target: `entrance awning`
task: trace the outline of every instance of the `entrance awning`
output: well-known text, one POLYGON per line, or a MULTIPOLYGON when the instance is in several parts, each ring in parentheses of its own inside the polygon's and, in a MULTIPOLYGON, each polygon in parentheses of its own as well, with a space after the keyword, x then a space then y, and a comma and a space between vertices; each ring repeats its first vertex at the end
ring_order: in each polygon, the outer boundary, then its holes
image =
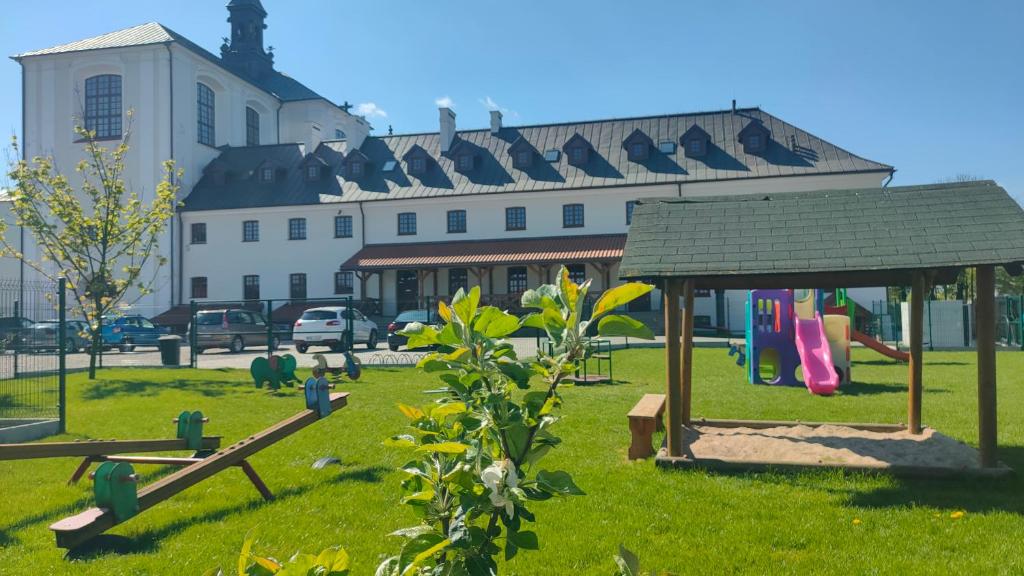
POLYGON ((340 266, 340 270, 364 270, 409 269, 472 266, 585 263, 596 262, 617 262, 622 258, 626 235, 583 235, 577 236, 514 239, 367 245, 340 266))

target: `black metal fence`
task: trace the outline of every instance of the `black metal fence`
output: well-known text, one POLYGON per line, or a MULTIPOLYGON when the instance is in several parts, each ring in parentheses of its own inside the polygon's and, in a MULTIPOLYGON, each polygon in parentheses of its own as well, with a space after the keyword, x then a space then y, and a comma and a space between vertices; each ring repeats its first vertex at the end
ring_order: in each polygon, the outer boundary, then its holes
POLYGON ((57 421, 59 432, 64 430, 66 420, 65 407, 65 351, 69 338, 63 284, 0 280, 0 429, 41 421, 57 421))
POLYGON ((351 350, 356 343, 364 343, 372 347, 386 340, 385 328, 376 326, 370 318, 379 311, 377 301, 361 301, 348 297, 325 298, 241 300, 231 301, 191 301, 190 306, 190 318, 186 331, 190 367, 200 367, 202 358, 209 354, 237 353, 247 350, 263 350, 269 355, 283 346, 294 346, 299 353, 312 352, 321 346, 325 351, 342 352, 351 350))

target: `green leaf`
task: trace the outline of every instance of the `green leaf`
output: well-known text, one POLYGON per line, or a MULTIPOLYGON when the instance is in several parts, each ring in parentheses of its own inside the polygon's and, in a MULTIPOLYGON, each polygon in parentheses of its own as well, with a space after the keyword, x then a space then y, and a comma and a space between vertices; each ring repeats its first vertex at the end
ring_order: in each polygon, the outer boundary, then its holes
POLYGON ((439 333, 436 328, 418 322, 414 322, 409 324, 397 333, 408 337, 407 347, 410 349, 434 345, 439 343, 439 333))
POLYGON ((621 336, 652 340, 654 339, 654 335, 651 329, 641 322, 628 316, 622 315, 608 315, 600 320, 598 326, 598 333, 602 336, 621 336))
POLYGON ((415 421, 425 417, 425 413, 419 408, 399 403, 398 406, 399 410, 409 419, 415 421))
POLYGON ((545 330, 546 328, 542 313, 532 313, 523 317, 520 321, 520 325, 523 327, 527 327, 545 330))
POLYGON ((328 571, 322 576, 344 576, 348 574, 350 563, 350 559, 348 554, 344 549, 336 548, 329 548, 322 551, 315 561, 316 565, 321 566, 328 571))
POLYGON ((578 285, 573 282, 570 278, 569 273, 566 267, 562 266, 559 271, 559 289, 566 308, 571 311, 575 310, 580 289, 578 285))
POLYGON ((399 436, 394 436, 384 440, 384 445, 389 447, 404 448, 409 448, 414 447, 417 445, 414 439, 411 435, 401 435, 399 436))
POLYGON ((522 549, 533 550, 539 550, 539 545, 536 533, 531 531, 526 531, 512 532, 510 531, 508 535, 509 539, 513 540, 516 546, 522 549))
POLYGON ((532 371, 526 366, 517 362, 501 362, 497 364, 498 369, 517 385, 520 388, 527 388, 532 371))
POLYGON ((503 338, 515 332, 520 326, 519 320, 516 316, 500 311, 500 315, 490 321, 483 333, 489 338, 503 338))
POLYGON ((542 313, 543 317, 544 329, 553 337, 560 336, 566 327, 566 323, 560 313, 553 309, 547 309, 542 313))
POLYGON ((399 557, 399 568, 402 576, 414 574, 416 569, 438 552, 450 545, 450 541, 435 532, 430 532, 418 535, 406 542, 399 557))
POLYGON ((450 454, 463 454, 470 446, 456 442, 442 442, 440 443, 426 444, 417 448, 417 452, 424 452, 450 454))
POLYGON ((468 410, 467 405, 461 402, 450 402, 437 406, 431 410, 431 417, 434 419, 439 421, 444 420, 447 416, 464 413, 468 410))
POLYGON ((247 534, 244 540, 237 564, 238 576, 246 576, 247 568, 251 554, 251 548, 254 541, 254 537, 251 530, 247 534))
POLYGON ((521 306, 524 308, 530 308, 543 310, 548 308, 557 309, 558 305, 553 298, 546 294, 541 290, 526 290, 521 297, 521 306))
POLYGON ((480 298, 480 290, 479 286, 475 286, 467 293, 460 289, 452 300, 452 309, 461 321, 464 326, 470 326, 477 311, 480 298))
POLYGON ((653 285, 635 282, 620 285, 605 291, 599 298, 594 306, 591 318, 594 319, 630 302, 648 293, 653 289, 653 285))
POLYGON ((574 482, 570 474, 564 471, 556 471, 552 472, 543 470, 537 474, 536 480, 539 487, 555 495, 586 495, 574 482))
POLYGON ((420 491, 405 497, 402 500, 403 503, 416 502, 428 502, 433 499, 435 492, 433 489, 430 488, 420 491))

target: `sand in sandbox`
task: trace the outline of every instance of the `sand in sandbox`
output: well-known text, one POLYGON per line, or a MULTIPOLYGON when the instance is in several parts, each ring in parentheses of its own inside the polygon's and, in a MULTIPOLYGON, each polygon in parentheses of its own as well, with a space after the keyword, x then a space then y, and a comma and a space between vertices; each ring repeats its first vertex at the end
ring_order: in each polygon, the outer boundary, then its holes
POLYGON ((834 425, 810 426, 798 425, 762 429, 698 426, 684 429, 684 454, 689 457, 744 462, 774 462, 782 464, 809 464, 869 466, 913 466, 955 468, 978 468, 978 452, 973 448, 927 427, 919 436, 905 432, 874 432, 834 425))

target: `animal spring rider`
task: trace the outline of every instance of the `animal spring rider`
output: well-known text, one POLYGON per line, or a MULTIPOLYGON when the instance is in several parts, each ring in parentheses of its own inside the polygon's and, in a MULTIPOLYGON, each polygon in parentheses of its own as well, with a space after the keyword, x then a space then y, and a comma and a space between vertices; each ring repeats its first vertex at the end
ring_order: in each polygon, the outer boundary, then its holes
POLYGON ((317 364, 312 370, 313 378, 319 378, 329 374, 336 377, 340 377, 345 374, 352 380, 358 380, 361 374, 361 364, 358 359, 350 352, 343 352, 344 362, 340 367, 329 367, 326 357, 322 354, 314 354, 312 357, 317 364))
POLYGON ((282 384, 290 387, 299 381, 295 374, 297 363, 295 357, 290 354, 279 355, 273 355, 269 358, 259 357, 254 358, 250 367, 250 372, 258 389, 266 384, 273 390, 279 390, 282 384))

